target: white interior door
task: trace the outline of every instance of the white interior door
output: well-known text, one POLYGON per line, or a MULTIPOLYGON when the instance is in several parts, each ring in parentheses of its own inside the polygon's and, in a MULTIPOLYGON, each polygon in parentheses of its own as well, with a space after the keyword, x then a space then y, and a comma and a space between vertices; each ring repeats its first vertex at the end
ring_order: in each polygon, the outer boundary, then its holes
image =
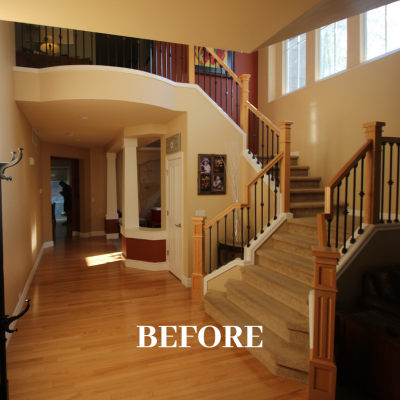
POLYGON ((172 155, 167 158, 167 205, 168 253, 167 258, 170 272, 174 274, 178 278, 182 281, 183 273, 183 180, 182 176, 183 174, 181 153, 176 155, 172 155))

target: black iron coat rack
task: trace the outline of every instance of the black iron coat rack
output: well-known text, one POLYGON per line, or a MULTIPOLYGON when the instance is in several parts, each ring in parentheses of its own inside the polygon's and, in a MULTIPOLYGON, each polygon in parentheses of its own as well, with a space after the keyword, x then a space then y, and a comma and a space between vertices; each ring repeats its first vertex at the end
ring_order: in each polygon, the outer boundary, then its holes
POLYGON ((9 400, 6 361, 6 333, 10 333, 17 332, 17 329, 11 329, 10 325, 15 321, 22 317, 29 309, 30 305, 30 299, 25 300, 27 304, 25 309, 17 315, 11 317, 5 314, 4 283, 4 264, 3 241, 2 203, 2 181, 11 181, 13 177, 6 177, 4 173, 6 169, 14 166, 20 162, 23 156, 22 151, 24 150, 20 147, 18 157, 16 157, 16 152, 12 152, 12 158, 10 162, 6 162, 0 163, 0 291, 1 289, 0 298, 0 331, 1 335, 0 339, 0 400, 9 400))

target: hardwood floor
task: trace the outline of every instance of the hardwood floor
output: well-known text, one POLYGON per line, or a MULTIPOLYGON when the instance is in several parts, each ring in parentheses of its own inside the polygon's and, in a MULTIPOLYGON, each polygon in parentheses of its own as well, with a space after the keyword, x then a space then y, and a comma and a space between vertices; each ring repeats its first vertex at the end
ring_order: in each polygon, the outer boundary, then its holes
MULTIPOLYGON (((188 339, 189 348, 139 348, 138 325, 158 326, 163 325, 192 325, 200 328, 207 325, 220 326, 204 312, 203 304, 191 303, 190 292, 169 272, 149 272, 124 267, 112 244, 103 237, 83 239, 75 237, 64 238, 66 227, 57 227, 56 246, 45 250, 30 289, 31 309, 18 323, 19 332, 13 335, 7 350, 10 400, 41 400, 94 399, 99 400, 150 399, 164 400, 171 399, 252 399, 307 400, 308 387, 273 375, 244 348, 223 348, 223 340, 216 348, 208 349, 201 346, 196 337, 188 339)), ((207 328, 206 343, 212 343, 213 337, 207 328)), ((169 345, 175 338, 180 346, 180 334, 169 339, 169 345)), ((160 337, 158 328, 156 337, 160 337)))

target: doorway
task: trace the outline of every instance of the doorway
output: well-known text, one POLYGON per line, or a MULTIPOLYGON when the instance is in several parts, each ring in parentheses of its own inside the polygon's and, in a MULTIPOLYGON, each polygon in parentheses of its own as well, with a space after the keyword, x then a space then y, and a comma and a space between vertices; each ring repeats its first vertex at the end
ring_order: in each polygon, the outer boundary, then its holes
POLYGON ((167 176, 166 189, 167 200, 166 204, 167 208, 167 214, 166 218, 167 222, 167 260, 170 272, 175 275, 178 279, 182 280, 183 274, 183 215, 183 153, 177 153, 166 157, 166 164, 167 176))

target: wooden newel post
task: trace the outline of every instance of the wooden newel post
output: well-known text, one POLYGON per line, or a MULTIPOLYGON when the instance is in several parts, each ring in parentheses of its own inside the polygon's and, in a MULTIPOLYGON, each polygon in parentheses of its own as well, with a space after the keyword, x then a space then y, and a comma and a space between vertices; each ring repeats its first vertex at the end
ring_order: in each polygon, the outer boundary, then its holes
POLYGON ((336 281, 336 267, 341 253, 335 248, 313 246, 313 258, 315 266, 314 283, 314 307, 312 348, 310 352, 309 385, 309 400, 335 400, 336 388, 337 369, 334 358, 334 344, 336 297, 337 290, 336 281))
POLYGON ((195 84, 195 63, 194 46, 188 44, 187 49, 187 63, 188 83, 190 84, 195 84))
POLYGON ((290 163, 291 141, 291 127, 294 123, 291 121, 284 121, 278 124, 281 131, 279 139, 280 147, 280 152, 284 150, 284 155, 281 163, 280 176, 281 176, 280 183, 280 189, 282 196, 282 213, 290 213, 290 163))
POLYGON ((246 102, 249 101, 249 83, 251 75, 245 74, 244 74, 239 77, 243 84, 243 87, 241 91, 240 104, 240 126, 243 131, 247 134, 247 141, 248 147, 249 149, 248 120, 248 110, 246 106, 246 102))
POLYGON ((194 231, 193 238, 193 262, 192 285, 192 301, 202 301, 203 297, 203 282, 205 274, 205 237, 204 228, 206 217, 192 217, 194 231))
POLYGON ((381 182, 381 169, 382 137, 382 129, 386 124, 383 122, 372 122, 364 124, 366 139, 369 140, 369 139, 373 140, 373 145, 372 150, 368 151, 366 155, 365 164, 365 216, 364 221, 368 224, 379 224, 379 214, 381 182))

